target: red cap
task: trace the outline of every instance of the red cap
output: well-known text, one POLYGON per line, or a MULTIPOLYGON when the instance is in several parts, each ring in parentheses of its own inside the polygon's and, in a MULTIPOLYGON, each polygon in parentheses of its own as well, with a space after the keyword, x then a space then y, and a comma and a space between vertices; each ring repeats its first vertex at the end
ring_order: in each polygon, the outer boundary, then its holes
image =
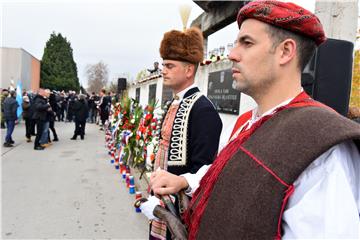
POLYGON ((322 25, 319 20, 314 14, 307 10, 293 3, 288 3, 272 0, 258 0, 249 3, 242 8, 240 10, 237 16, 237 20, 239 28, 240 28, 243 21, 249 18, 252 18, 266 23, 304 36, 314 40, 318 46, 326 40, 326 37, 322 25))

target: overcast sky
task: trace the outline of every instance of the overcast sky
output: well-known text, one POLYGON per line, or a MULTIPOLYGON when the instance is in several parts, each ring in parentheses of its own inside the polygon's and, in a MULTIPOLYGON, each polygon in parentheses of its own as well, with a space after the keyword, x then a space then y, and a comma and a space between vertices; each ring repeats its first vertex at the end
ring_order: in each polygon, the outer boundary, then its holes
MULTIPOLYGON (((182 24, 179 11, 180 4, 189 4, 192 8, 188 26, 203 10, 190 0, 0 0, 1 6, 1 36, 0 43, 2 47, 23 48, 39 60, 42 58, 44 47, 52 32, 60 33, 70 41, 73 49, 74 59, 77 65, 80 82, 86 87, 86 79, 84 74, 85 68, 88 64, 94 64, 102 60, 109 68, 109 82, 126 72, 134 79, 137 73, 146 68, 151 68, 155 60, 161 62, 158 50, 164 32, 174 29, 182 30, 182 24)), ((224 29, 210 36, 208 44, 208 50, 222 46, 234 41, 237 33, 237 24, 232 24, 224 29)), ((293 1, 314 12, 314 0, 293 1)))

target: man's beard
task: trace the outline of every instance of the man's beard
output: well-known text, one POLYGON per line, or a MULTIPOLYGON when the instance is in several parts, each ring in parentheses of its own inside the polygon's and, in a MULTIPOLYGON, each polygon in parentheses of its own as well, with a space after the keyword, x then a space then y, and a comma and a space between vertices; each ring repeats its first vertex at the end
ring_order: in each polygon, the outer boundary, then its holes
POLYGON ((254 81, 250 79, 243 79, 239 82, 234 79, 232 84, 232 88, 254 98, 255 97, 266 93, 274 83, 273 73, 271 71, 268 76, 260 81, 259 82, 258 84, 254 85, 254 81))
POLYGON ((240 64, 233 63, 233 68, 235 68, 239 70, 242 76, 242 78, 237 80, 233 79, 233 81, 232 88, 243 93, 252 97, 254 97, 260 95, 265 94, 274 83, 274 77, 273 66, 269 65, 268 70, 266 76, 260 76, 246 74, 246 73, 240 65, 240 64), (262 77, 262 79, 258 79, 261 78, 262 77))

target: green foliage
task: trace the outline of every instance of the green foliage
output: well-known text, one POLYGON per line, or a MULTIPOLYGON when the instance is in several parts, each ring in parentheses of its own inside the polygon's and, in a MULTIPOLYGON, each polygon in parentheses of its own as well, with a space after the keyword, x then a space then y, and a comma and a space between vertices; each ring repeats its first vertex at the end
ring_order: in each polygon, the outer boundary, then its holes
POLYGON ((147 75, 147 71, 148 70, 144 69, 140 71, 139 71, 136 76, 136 80, 140 80, 146 77, 147 75))
POLYGON ((352 85, 350 101, 350 106, 356 107, 360 107, 360 50, 356 50, 355 52, 354 61, 353 71, 352 78, 352 85))
POLYGON ((46 44, 41 62, 40 77, 40 86, 43 88, 48 88, 54 90, 66 90, 64 91, 72 90, 79 91, 80 87, 79 80, 77 74, 77 67, 74 61, 73 56, 73 50, 69 41, 65 38, 59 33, 57 35, 54 31, 50 36, 50 38, 46 44))

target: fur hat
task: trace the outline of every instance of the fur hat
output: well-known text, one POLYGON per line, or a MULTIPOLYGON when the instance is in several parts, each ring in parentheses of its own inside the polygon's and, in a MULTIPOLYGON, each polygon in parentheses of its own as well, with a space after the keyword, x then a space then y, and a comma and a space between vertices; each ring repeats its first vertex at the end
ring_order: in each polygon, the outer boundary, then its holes
POLYGON ((204 54, 203 43, 203 36, 201 31, 197 28, 192 27, 188 29, 183 32, 175 30, 170 31, 165 33, 160 46, 160 54, 163 59, 171 60, 175 60, 187 62, 196 64, 202 62, 204 54))

